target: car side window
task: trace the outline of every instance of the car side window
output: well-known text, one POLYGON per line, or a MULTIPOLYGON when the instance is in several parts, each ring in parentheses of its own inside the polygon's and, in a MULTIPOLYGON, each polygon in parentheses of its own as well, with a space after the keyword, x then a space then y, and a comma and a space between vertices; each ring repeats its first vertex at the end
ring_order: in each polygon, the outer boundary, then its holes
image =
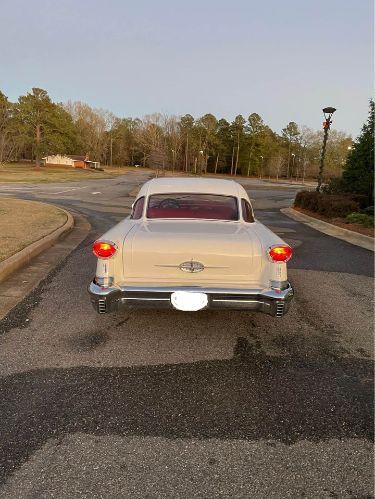
POLYGON ((253 212, 252 211, 251 207, 248 201, 244 199, 241 199, 242 214, 244 221, 250 223, 254 222, 253 212))
POLYGON ((145 197, 142 197, 137 200, 136 201, 133 206, 130 218, 133 219, 139 219, 142 217, 143 211, 145 197))

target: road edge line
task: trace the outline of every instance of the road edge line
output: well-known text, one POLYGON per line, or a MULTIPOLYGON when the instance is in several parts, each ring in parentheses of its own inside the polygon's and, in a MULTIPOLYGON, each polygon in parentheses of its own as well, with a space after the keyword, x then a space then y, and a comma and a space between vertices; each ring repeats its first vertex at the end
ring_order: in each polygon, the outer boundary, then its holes
MULTIPOLYGON (((51 233, 36 241, 8 258, 2 262, 0 262, 0 282, 2 282, 9 277, 12 273, 21 268, 30 262, 30 260, 38 255, 43 251, 47 249, 57 242, 61 236, 72 230, 74 226, 74 218, 68 211, 62 208, 58 207, 58 209, 65 213, 67 217, 66 221, 63 225, 56 229, 51 233)), ((56 207, 54 205, 48 205, 56 207)), ((49 203, 42 203, 45 204, 49 203)))
POLYGON ((288 208, 281 208, 280 211, 285 215, 294 220, 305 224, 316 230, 328 235, 345 241, 349 243, 374 252, 375 251, 374 244, 374 239, 368 236, 345 229, 321 220, 299 212, 290 207, 288 208))

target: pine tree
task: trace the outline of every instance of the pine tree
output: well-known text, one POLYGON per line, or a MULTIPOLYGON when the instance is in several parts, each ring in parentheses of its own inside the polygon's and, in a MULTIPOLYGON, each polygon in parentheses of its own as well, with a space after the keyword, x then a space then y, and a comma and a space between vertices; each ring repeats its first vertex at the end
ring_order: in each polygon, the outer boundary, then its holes
POLYGON ((375 103, 371 99, 368 121, 363 125, 361 133, 356 140, 344 166, 343 179, 346 189, 350 192, 367 195, 369 205, 373 205, 374 201, 374 130, 375 108, 375 103))
POLYGON ((71 116, 60 105, 53 103, 45 90, 37 88, 33 88, 31 92, 24 96, 20 96, 16 108, 16 113, 19 124, 19 131, 25 143, 31 145, 35 159, 35 163, 38 168, 41 163, 41 158, 43 154, 52 153, 69 153, 75 149, 76 133, 71 116))

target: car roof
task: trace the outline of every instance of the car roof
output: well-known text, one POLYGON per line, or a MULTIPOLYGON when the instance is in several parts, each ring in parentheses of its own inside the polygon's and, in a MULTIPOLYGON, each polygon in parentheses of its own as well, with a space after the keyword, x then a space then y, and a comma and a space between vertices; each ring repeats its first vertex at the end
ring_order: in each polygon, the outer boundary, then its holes
POLYGON ((237 196, 246 194, 242 186, 233 180, 196 177, 162 177, 150 180, 143 185, 137 197, 144 195, 149 195, 159 193, 188 193, 186 192, 237 196))

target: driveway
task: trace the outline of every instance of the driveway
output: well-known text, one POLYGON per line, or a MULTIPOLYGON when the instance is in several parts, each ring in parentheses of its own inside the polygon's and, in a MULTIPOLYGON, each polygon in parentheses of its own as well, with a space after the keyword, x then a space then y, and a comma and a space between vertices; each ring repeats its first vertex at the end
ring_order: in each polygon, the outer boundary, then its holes
POLYGON ((290 278, 297 292, 289 314, 280 320, 264 315, 233 311, 189 313, 147 310, 97 316, 90 304, 85 290, 96 268, 90 245, 94 239, 129 213, 133 198, 129 194, 147 179, 146 173, 131 172, 116 179, 45 185, 0 185, 0 195, 47 201, 87 216, 93 228, 88 238, 22 303, 0 323, 0 395, 1 435, 0 441, 1 497, 188 497, 372 497, 373 330, 373 253, 320 233, 282 215, 279 209, 290 205, 299 187, 274 185, 255 180, 243 181, 254 203, 256 217, 295 247, 295 256, 290 265, 290 278))

